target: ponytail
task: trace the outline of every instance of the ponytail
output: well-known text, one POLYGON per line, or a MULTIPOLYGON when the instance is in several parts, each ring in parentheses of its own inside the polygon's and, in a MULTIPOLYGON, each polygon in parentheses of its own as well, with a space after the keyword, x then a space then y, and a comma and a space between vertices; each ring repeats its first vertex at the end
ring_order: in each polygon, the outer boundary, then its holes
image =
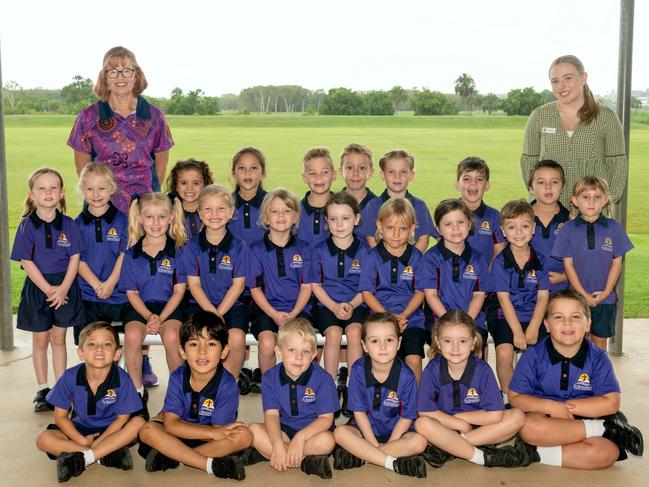
POLYGON ((187 239, 184 223, 184 215, 181 202, 179 198, 173 199, 162 193, 147 193, 141 196, 134 195, 130 207, 128 217, 128 247, 135 245, 145 234, 142 226, 139 221, 142 209, 148 205, 155 204, 159 204, 165 206, 172 218, 167 233, 175 242, 176 248, 180 247, 186 243, 187 239))

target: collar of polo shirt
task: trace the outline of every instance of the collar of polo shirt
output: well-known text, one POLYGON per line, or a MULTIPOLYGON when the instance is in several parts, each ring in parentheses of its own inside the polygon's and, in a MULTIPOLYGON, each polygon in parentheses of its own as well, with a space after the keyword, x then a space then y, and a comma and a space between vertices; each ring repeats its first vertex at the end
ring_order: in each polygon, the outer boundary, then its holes
POLYGON ((139 258, 140 256, 144 256, 150 260, 157 261, 165 255, 171 257, 175 257, 176 253, 175 242, 171 237, 167 236, 165 247, 161 250, 160 250, 156 256, 152 257, 145 253, 142 248, 144 237, 141 237, 138 241, 133 247, 133 254, 134 258, 139 258))
MULTIPOLYGON (((383 203, 387 202, 391 197, 389 195, 387 188, 381 193, 380 197, 383 203)), ((408 191, 406 191, 405 198, 405 199, 409 200, 414 206, 414 196, 408 191)))
MULTIPOLYGON (((305 210, 308 215, 314 214, 313 213, 317 210, 319 210, 324 211, 324 207, 320 207, 316 208, 309 204, 308 199, 308 197, 311 193, 311 191, 307 191, 307 192, 301 202, 301 203, 305 210)), ((330 195, 333 195, 333 192, 330 191, 330 195)))
POLYGON ((408 243, 404 252, 400 257, 396 257, 389 253, 381 240, 376 246, 377 250, 384 263, 392 259, 396 259, 405 266, 408 266, 413 250, 413 246, 408 243))
POLYGON ((297 237, 292 233, 287 243, 284 247, 280 247, 270 240, 269 233, 268 231, 264 234, 263 241, 268 252, 274 249, 282 249, 290 247, 296 244, 297 237))
MULTIPOLYGON (((458 382, 468 387, 471 385, 476 366, 476 360, 479 360, 474 355, 470 355, 468 359, 467 364, 463 373, 458 382)), ((440 373, 439 377, 440 385, 447 385, 456 381, 450 375, 448 368, 448 361, 442 356, 440 356, 440 373)))
POLYGON ((578 351, 574 356, 569 358, 561 355, 555 348, 550 337, 546 338, 546 347, 551 364, 556 364, 566 359, 580 369, 584 367, 589 350, 589 346, 585 338, 584 338, 578 351))
MULTIPOLYGON (((534 271, 542 270, 542 265, 533 247, 530 244, 530 255, 528 260, 520 271, 529 270, 536 270, 534 271)), ((502 252, 504 261, 504 268, 518 268, 516 261, 511 249, 510 244, 507 244, 502 252)))
POLYGON ((384 382, 380 383, 372 373, 371 366, 371 360, 369 356, 365 356, 363 360, 364 371, 366 387, 380 386, 388 390, 397 391, 402 365, 401 360, 396 356, 390 370, 388 376, 384 382))
POLYGON ((331 256, 335 256, 339 252, 343 252, 351 258, 355 256, 358 249, 360 245, 360 242, 356 235, 353 235, 353 240, 351 245, 344 251, 336 246, 331 235, 326 239, 326 243, 331 256))
POLYGON ((313 371, 313 363, 311 363, 307 369, 295 380, 288 376, 286 372, 283 364, 280 365, 279 373, 279 377, 280 383, 283 386, 287 384, 295 384, 303 386, 307 385, 313 371))
POLYGON ((98 217, 94 215, 89 211, 89 207, 86 205, 81 214, 84 223, 88 224, 97 219, 101 219, 105 220, 109 225, 113 221, 118 211, 116 207, 109 201, 108 204, 108 209, 102 215, 98 217))
POLYGON ((219 363, 213 376, 201 391, 195 391, 191 386, 190 380, 191 376, 191 370, 188 364, 185 364, 183 372, 183 393, 197 393, 206 398, 215 399, 218 392, 219 386, 222 379, 224 369, 222 363, 219 363))
POLYGON ((35 210, 30 213, 29 218, 37 230, 42 225, 52 224, 58 231, 62 229, 63 218, 63 214, 57 209, 55 213, 55 218, 50 222, 46 222, 40 218, 37 214, 35 210))
POLYGON ((472 212, 481 218, 484 218, 487 207, 483 200, 481 200, 480 205, 474 210, 472 212))
MULTIPOLYGON (((602 225, 606 228, 608 226, 608 222, 606 217, 602 214, 600 213, 599 217, 591 224, 598 224, 602 225)), ((581 214, 578 214, 575 219, 575 225, 579 225, 587 224, 592 223, 587 221, 582 218, 581 214)))
POLYGON ((238 191, 232 193, 235 203, 236 208, 239 208, 245 204, 243 203, 249 203, 256 208, 260 208, 264 198, 267 193, 259 186, 255 195, 252 199, 248 200, 244 200, 240 195, 238 191))
POLYGON ((104 397, 109 389, 115 389, 120 387, 120 381, 119 372, 116 364, 112 364, 109 372, 104 382, 98 386, 96 394, 93 394, 87 379, 86 370, 86 364, 84 363, 79 368, 77 372, 76 385, 85 388, 87 392, 87 414, 93 417, 96 413, 96 403, 104 397))
POLYGON ((469 263, 472 255, 472 250, 469 244, 465 242, 465 247, 462 254, 458 255, 453 252, 445 247, 444 241, 442 238, 437 245, 441 254, 446 261, 454 257, 459 257, 463 259, 467 263, 469 263))
POLYGON ((213 247, 218 249, 225 253, 229 250, 233 239, 232 233, 227 229, 225 234, 222 240, 218 244, 214 245, 210 243, 207 239, 206 234, 206 226, 199 232, 199 242, 201 250, 204 252, 208 250, 213 247))
MULTIPOLYGON (((150 104, 141 96, 137 96, 136 113, 135 111, 136 118, 146 120, 151 119, 151 111, 150 104)), ((99 117, 101 122, 105 122, 110 119, 114 117, 114 113, 109 104, 108 101, 99 101, 98 104, 99 117)))

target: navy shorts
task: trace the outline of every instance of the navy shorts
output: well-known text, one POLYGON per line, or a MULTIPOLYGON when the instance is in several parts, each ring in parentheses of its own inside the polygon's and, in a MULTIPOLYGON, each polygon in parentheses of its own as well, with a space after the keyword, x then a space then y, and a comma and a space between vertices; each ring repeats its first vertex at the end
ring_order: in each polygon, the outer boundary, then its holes
MULTIPOLYGON (((138 447, 138 453, 145 461, 149 453, 153 448, 149 445, 145 443, 140 440, 138 447)), ((177 438, 186 445, 193 449, 208 442, 204 440, 193 439, 177 438)))
POLYGON ((335 314, 327 308, 323 306, 319 307, 316 313, 316 328, 323 336, 327 328, 331 326, 337 326, 344 329, 351 324, 357 323, 362 325, 369 314, 368 307, 361 305, 353 309, 352 316, 347 320, 341 320, 335 316, 335 314))
POLYGON ((607 338, 615 336, 616 304, 600 304, 594 308, 590 308, 592 321, 590 331, 592 335, 602 338, 607 338))
MULTIPOLYGON (((502 344, 509 344, 514 345, 513 332, 505 319, 503 318, 489 323, 489 332, 493 337, 495 346, 497 347, 502 344)), ((542 322, 538 332, 537 343, 548 335, 547 330, 542 322)), ((521 323, 523 331, 525 332, 529 323, 525 322, 521 323)))
MULTIPOLYGON (((239 329, 246 333, 248 333, 250 326, 250 321, 252 313, 251 307, 244 303, 238 302, 223 316, 227 329, 239 329)), ((188 303, 183 310, 185 321, 193 314, 201 310, 200 306, 196 303, 188 303)))
MULTIPOLYGON (((294 437, 299 431, 300 430, 295 430, 284 424, 280 422, 280 427, 281 431, 285 433, 288 437, 291 441, 294 437)), ((335 422, 332 422, 332 424, 328 430, 329 432, 333 432, 335 428, 335 422)))
POLYGON ((84 327, 91 323, 98 321, 105 321, 109 323, 117 322, 121 324, 114 327, 120 332, 124 332, 123 322, 126 303, 117 304, 115 303, 108 303, 104 301, 95 301, 83 300, 86 320, 84 325, 74 327, 74 343, 78 345, 79 334, 84 327))
MULTIPOLYGON (((124 317, 124 324, 135 321, 146 325, 147 321, 129 304, 125 304, 124 317)), ((153 313, 159 315, 167 303, 148 302, 144 305, 153 313)), ((167 321, 172 320, 177 320, 182 322, 183 318, 182 312, 178 306, 167 319, 167 321)))
MULTIPOLYGON (((89 428, 82 425, 76 424, 78 423, 73 423, 78 432, 82 435, 86 436, 97 433, 100 435, 106 430, 108 426, 96 428, 89 428)), ((46 429, 49 430, 61 430, 55 423, 49 423, 46 429)), ((57 457, 51 454, 46 452, 48 458, 56 461, 57 457)))
MULTIPOLYGON (((56 310, 50 306, 46 295, 27 277, 22 288, 20 302, 17 315, 17 329, 33 332, 47 332, 54 326, 60 327, 81 326, 85 324, 85 315, 81 295, 81 291, 75 278, 67 294, 68 302, 56 310)), ((63 282, 66 272, 51 274, 42 275, 50 285, 57 286, 63 282)))
MULTIPOLYGON (((278 332, 279 328, 272 318, 265 313, 255 304, 253 304, 252 311, 252 317, 251 332, 256 340, 258 340, 261 333, 265 331, 270 331, 274 333, 278 332)), ((306 312, 302 312, 297 316, 307 319, 313 327, 313 320, 310 314, 306 312)))
POLYGON ((426 341, 426 330, 423 328, 411 327, 413 328, 407 328, 402 332, 401 337, 402 337, 401 344, 399 351, 399 356, 403 359, 409 355, 417 355, 423 358, 425 356, 424 352, 424 348, 426 341))

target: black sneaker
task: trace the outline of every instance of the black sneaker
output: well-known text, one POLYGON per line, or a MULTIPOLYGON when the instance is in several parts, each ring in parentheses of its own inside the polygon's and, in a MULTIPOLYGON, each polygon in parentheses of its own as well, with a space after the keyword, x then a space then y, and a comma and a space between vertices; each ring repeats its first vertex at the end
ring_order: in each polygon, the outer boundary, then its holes
POLYGON ((540 462, 540 457, 537 450, 536 446, 531 445, 526 443, 518 436, 517 436, 514 444, 514 448, 520 452, 521 456, 521 463, 519 466, 523 467, 527 467, 532 463, 536 463, 540 462))
POLYGON ((261 388, 262 374, 260 369, 258 368, 257 368, 253 370, 251 382, 251 387, 249 392, 258 394, 261 393, 261 388))
POLYGON ((247 395, 251 390, 252 382, 251 384, 252 378, 252 371, 247 368, 242 368, 237 381, 237 385, 239 389, 241 395, 247 395))
POLYGON ((337 376, 337 389, 340 391, 347 388, 348 371, 347 367, 343 366, 341 368, 340 366, 337 376))
POLYGON ((244 465, 247 466, 253 465, 261 462, 268 461, 258 450, 253 447, 247 447, 241 455, 241 459, 244 465))
POLYGON ((339 445, 336 445, 333 451, 333 460, 334 458, 333 468, 336 470, 341 470, 357 468, 361 467, 365 462, 348 451, 339 445))
POLYGON ((147 455, 145 463, 145 470, 149 472, 164 471, 175 468, 179 466, 179 462, 170 458, 166 456, 154 449, 151 449, 147 455))
POLYGON ((619 448, 623 449, 636 456, 642 456, 644 448, 643 436, 638 428, 630 425, 625 415, 618 411, 617 413, 604 417, 604 425, 605 431, 602 436, 616 444, 619 448))
POLYGON ((34 405, 34 412, 45 412, 54 410, 54 406, 49 403, 46 399, 47 394, 50 392, 50 388, 46 388, 38 391, 37 392, 33 401, 34 405))
POLYGON ((228 456, 214 458, 212 461, 212 471, 216 477, 221 478, 239 480, 239 481, 245 479, 244 463, 240 457, 235 455, 228 456))
POLYGON ((57 477, 59 483, 65 482, 72 478, 78 476, 85 471, 85 462, 83 453, 79 452, 74 452, 70 453, 66 452, 62 452, 60 456, 57 459, 57 477))
POLYGON ((426 465, 424 459, 420 454, 415 456, 398 457, 393 464, 395 472, 402 475, 420 478, 427 478, 426 465))
POLYGON ((150 415, 148 409, 148 404, 149 394, 147 389, 145 388, 143 392, 143 394, 138 393, 141 399, 143 407, 142 408, 138 413, 139 414, 143 417, 147 423, 150 419, 150 415))
POLYGON ((445 452, 436 446, 429 443, 427 447, 422 454, 422 456, 429 465, 434 468, 439 468, 445 464, 449 460, 450 455, 445 452))
POLYGON ((300 468, 304 473, 316 475, 323 479, 332 479, 332 470, 329 461, 328 455, 309 455, 304 457, 301 463, 300 468))
POLYGON ((101 465, 108 467, 115 468, 123 470, 133 470, 133 463, 131 455, 129 449, 126 447, 124 447, 108 454, 100 460, 101 465))
POLYGON ((485 446, 479 447, 484 453, 484 463, 486 467, 494 467, 515 468, 521 466, 524 460, 522 452, 513 446, 508 445, 508 446, 499 447, 491 446, 485 446))

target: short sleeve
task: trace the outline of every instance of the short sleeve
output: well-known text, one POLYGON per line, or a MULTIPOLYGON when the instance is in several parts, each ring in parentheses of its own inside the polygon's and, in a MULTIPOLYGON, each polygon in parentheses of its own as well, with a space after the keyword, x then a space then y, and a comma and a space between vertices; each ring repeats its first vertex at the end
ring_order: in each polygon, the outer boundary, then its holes
POLYGON ((494 243, 496 244, 500 243, 505 242, 505 238, 501 226, 500 212, 496 210, 495 213, 493 226, 494 230, 493 231, 493 235, 494 243))
POLYGON ((157 111, 158 115, 158 119, 157 121, 153 147, 153 153, 165 152, 175 145, 164 113, 158 109, 157 111))
POLYGON ((276 396, 276 392, 272 384, 275 378, 273 376, 277 371, 274 367, 265 373, 262 378, 262 391, 261 389, 262 407, 264 412, 270 410, 280 410, 281 408, 280 402, 276 396))
POLYGON ((551 253, 552 257, 562 259, 565 257, 573 257, 573 252, 570 245, 571 235, 569 223, 557 234, 551 253))
POLYGON ((182 417, 184 410, 184 396, 182 390, 182 374, 173 374, 172 372, 168 385, 163 407, 162 412, 175 414, 177 416, 182 417))
POLYGON ((247 278, 248 274, 248 266, 250 265, 251 257, 251 253, 248 245, 241 241, 240 244, 238 255, 239 254, 237 262, 239 263, 233 271, 232 278, 247 278))
POLYGON ((420 209, 417 215, 417 220, 416 238, 423 235, 428 235, 438 239, 439 235, 433 223, 432 218, 430 212, 425 203, 426 202, 421 201, 420 209))
POLYGON ((593 361, 593 369, 592 373, 593 391, 593 396, 602 396, 609 393, 620 393, 620 387, 614 372, 612 364, 608 356, 605 352, 601 352, 593 361))
POLYGON ((616 221, 614 221, 616 228, 616 237, 614 240, 613 254, 615 258, 619 257, 625 254, 635 247, 634 246, 623 227, 616 221))
POLYGON ((24 260, 32 260, 35 242, 34 241, 34 231, 28 231, 28 219, 24 217, 17 229, 15 236, 11 254, 11 260, 17 261, 24 260))
POLYGON ((131 253, 125 255, 120 275, 119 286, 119 290, 124 292, 129 291, 134 291, 138 290, 137 280, 135 275, 134 268, 134 259, 131 253))
POLYGON ((222 425, 232 423, 237 419, 237 415, 239 404, 239 391, 235 381, 230 375, 226 384, 224 378, 219 390, 215 403, 215 407, 211 417, 211 423, 214 425, 222 425))
POLYGON ((141 399, 136 390, 132 382, 126 373, 122 371, 120 375, 121 386, 120 389, 121 394, 117 402, 115 411, 116 415, 122 415, 134 413, 141 410, 143 406, 141 399))
POLYGON ((436 253, 435 247, 428 249, 419 262, 419 270, 417 282, 417 290, 432 289, 437 289, 439 284, 438 282, 437 263, 434 253, 436 253))
POLYGON ((176 249, 176 256, 174 273, 175 277, 175 281, 173 282, 174 286, 180 284, 187 284, 187 275, 180 272, 180 264, 187 249, 187 246, 176 249))
POLYGON ((481 408, 487 411, 497 411, 504 410, 504 405, 502 395, 494 374, 490 366, 485 362, 483 362, 484 368, 481 384, 481 391, 482 395, 480 401, 481 408))
POLYGON ((324 372, 321 381, 320 386, 317 392, 318 395, 316 403, 317 414, 320 415, 334 413, 340 409, 339 396, 333 378, 328 373, 324 372))
POLYGON ((189 242, 185 247, 184 251, 179 259, 178 270, 179 275, 185 276, 185 281, 187 276, 199 276, 200 274, 197 261, 197 256, 195 250, 189 242))
POLYGON ((71 243, 70 247, 67 250, 68 255, 71 256, 78 254, 84 251, 85 247, 78 224, 73 220, 70 219, 70 225, 69 230, 70 234, 69 239, 71 243))
POLYGON ((259 254, 259 246, 251 248, 251 253, 250 264, 248 267, 248 275, 246 281, 246 286, 251 289, 256 288, 261 286, 260 281, 263 275, 263 268, 261 260, 261 256, 259 254))
POLYGON ((67 142, 67 145, 77 151, 89 154, 92 152, 91 139, 91 133, 86 123, 85 110, 82 110, 78 115, 73 126, 67 142))
POLYGON ((378 270, 377 267, 377 263, 373 256, 369 255, 367 260, 367 264, 362 267, 359 282, 359 292, 367 291, 368 292, 375 292, 376 288, 376 278, 378 270))
POLYGON ((300 273, 300 280, 301 284, 307 284, 312 282, 313 272, 312 268, 313 264, 313 256, 314 250, 312 246, 308 245, 304 245, 300 250, 302 255, 303 262, 302 267, 300 273))
MULTIPOLYGON (((538 365, 538 355, 535 347, 530 347, 522 354, 518 363, 515 368, 513 376, 509 386, 510 390, 514 391, 515 393, 533 395, 536 389, 536 380, 538 365)), ((545 346, 545 342, 540 342, 544 344, 539 346, 545 346)))
POLYGON ((473 292, 489 292, 493 291, 493 286, 491 282, 491 275, 489 271, 487 262, 482 258, 478 260, 477 267, 477 271, 478 279, 477 279, 474 287, 473 292))
POLYGON ((366 391, 363 367, 352 367, 352 372, 349 380, 348 391, 348 409, 353 412, 369 412, 369 406, 366 399, 366 391))
POLYGON ((417 400, 417 412, 431 412, 436 411, 439 409, 437 404, 439 392, 438 380, 434 373, 434 362, 430 362, 428 366, 424 370, 422 374, 417 400))
MULTIPOLYGON (((550 289, 549 272, 547 265, 547 263, 543 263, 543 269, 539 272, 538 287, 538 291, 547 291, 550 289)), ((550 258, 548 256, 548 261, 550 258)))
POLYGON ((490 274, 490 284, 492 292, 509 292, 510 288, 506 272, 504 268, 504 263, 502 258, 496 258, 492 264, 492 268, 490 274))
MULTIPOLYGON (((408 374, 401 394, 399 395, 401 403, 401 410, 400 417, 413 420, 417 418, 417 386, 415 376, 408 374)), ((404 368, 407 365, 403 364, 404 368)))
POLYGON ((72 387, 71 376, 71 370, 77 371, 78 367, 73 369, 68 369, 56 383, 49 393, 48 393, 46 398, 49 403, 56 407, 66 410, 70 410, 73 404, 74 397, 73 396, 74 392, 72 387))
POLYGON ((380 206, 376 200, 380 201, 380 197, 378 197, 368 203, 366 207, 367 210, 358 227, 357 228, 357 233, 365 238, 370 237, 374 238, 376 233, 376 220, 378 215, 378 211, 380 206))

